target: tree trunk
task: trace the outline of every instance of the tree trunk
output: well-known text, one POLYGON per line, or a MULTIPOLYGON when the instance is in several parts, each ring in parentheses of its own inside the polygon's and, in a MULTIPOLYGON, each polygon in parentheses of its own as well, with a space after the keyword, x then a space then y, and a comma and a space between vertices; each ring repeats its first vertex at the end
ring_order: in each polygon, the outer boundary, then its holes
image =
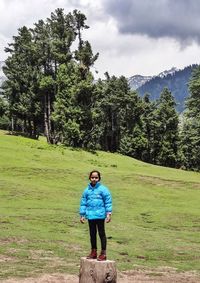
POLYGON ((80 268, 79 279, 79 283, 116 283, 117 281, 117 274, 115 261, 105 260, 107 261, 99 261, 90 259, 82 258, 81 257, 80 268))
POLYGON ((45 94, 44 97, 44 129, 45 135, 47 139, 48 144, 49 143, 53 143, 51 141, 51 133, 50 116, 50 111, 49 107, 50 107, 49 95, 47 94, 45 94))
POLYGON ((48 127, 49 137, 50 143, 52 143, 51 138, 52 133, 51 124, 51 117, 50 119, 51 115, 51 101, 49 93, 47 95, 47 121, 48 127))
POLYGON ((13 135, 14 129, 14 119, 12 115, 11 122, 11 132, 13 135))
POLYGON ((40 138, 39 137, 39 131, 37 129, 37 122, 35 116, 33 119, 33 137, 36 139, 40 138))
POLYGON ((28 132, 25 134, 32 138, 32 125, 30 117, 28 120, 28 132))
POLYGON ((46 99, 47 101, 46 97, 46 93, 44 96, 44 133, 47 139, 47 142, 49 142, 48 138, 49 138, 48 124, 47 119, 47 103, 46 99))

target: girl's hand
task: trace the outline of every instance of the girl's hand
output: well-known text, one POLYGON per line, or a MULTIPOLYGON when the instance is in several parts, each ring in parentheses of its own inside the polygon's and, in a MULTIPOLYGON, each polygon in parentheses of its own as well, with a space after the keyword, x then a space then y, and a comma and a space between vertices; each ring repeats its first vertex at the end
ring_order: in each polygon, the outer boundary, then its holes
POLYGON ((85 221, 85 218, 82 216, 81 215, 80 221, 83 225, 85 221))
POLYGON ((106 221, 106 223, 109 223, 111 220, 111 214, 107 214, 106 221))

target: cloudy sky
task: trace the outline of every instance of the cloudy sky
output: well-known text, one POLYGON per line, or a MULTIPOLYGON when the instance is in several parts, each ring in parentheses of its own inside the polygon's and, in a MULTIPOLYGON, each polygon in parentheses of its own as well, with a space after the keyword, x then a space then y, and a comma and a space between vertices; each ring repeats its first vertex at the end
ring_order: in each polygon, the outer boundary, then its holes
POLYGON ((107 71, 112 75, 118 76, 123 75, 127 77, 138 74, 145 75, 155 75, 165 70, 173 67, 182 68, 191 64, 200 63, 200 0, 33 0, 0 0, 0 61, 5 59, 7 55, 3 51, 8 42, 12 42, 12 36, 17 34, 17 29, 23 26, 32 27, 34 23, 41 19, 45 20, 57 8, 64 8, 65 13, 71 12, 76 8, 85 14, 87 18, 87 23, 90 27, 85 34, 85 39, 89 40, 93 48, 94 53, 99 51, 100 55, 93 70, 97 70, 100 78, 107 71))

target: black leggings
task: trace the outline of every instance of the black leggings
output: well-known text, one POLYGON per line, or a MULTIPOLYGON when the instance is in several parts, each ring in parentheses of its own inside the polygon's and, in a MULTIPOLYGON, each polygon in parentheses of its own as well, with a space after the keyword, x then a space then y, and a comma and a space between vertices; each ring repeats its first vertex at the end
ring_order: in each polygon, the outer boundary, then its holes
POLYGON ((93 249, 97 249, 97 237, 96 239, 97 230, 98 228, 98 232, 101 242, 101 248, 102 250, 106 250, 106 246, 107 242, 105 231, 105 224, 104 226, 105 220, 103 219, 98 219, 96 220, 88 220, 90 232, 90 236, 91 248, 93 249))

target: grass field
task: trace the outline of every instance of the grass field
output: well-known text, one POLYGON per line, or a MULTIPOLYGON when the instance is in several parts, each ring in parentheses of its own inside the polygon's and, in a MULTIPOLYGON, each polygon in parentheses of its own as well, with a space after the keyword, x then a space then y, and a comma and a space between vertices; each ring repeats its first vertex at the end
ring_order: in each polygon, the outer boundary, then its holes
POLYGON ((88 229, 87 223, 82 226, 79 222, 79 204, 81 195, 88 182, 88 173, 93 169, 99 169, 102 174, 102 182, 110 188, 113 198, 113 213, 112 222, 106 225, 106 229, 108 241, 108 258, 116 260, 118 270, 134 269, 134 266, 158 267, 163 266, 175 267, 179 270, 196 270, 200 273, 200 204, 200 174, 196 173, 150 165, 131 158, 116 154, 101 152, 92 153, 85 151, 49 145, 43 139, 38 141, 32 140, 22 137, 11 136, 0 130, 0 278, 33 276, 37 274, 56 272, 65 272, 73 274, 78 272, 80 257, 87 255, 90 249, 88 229))

